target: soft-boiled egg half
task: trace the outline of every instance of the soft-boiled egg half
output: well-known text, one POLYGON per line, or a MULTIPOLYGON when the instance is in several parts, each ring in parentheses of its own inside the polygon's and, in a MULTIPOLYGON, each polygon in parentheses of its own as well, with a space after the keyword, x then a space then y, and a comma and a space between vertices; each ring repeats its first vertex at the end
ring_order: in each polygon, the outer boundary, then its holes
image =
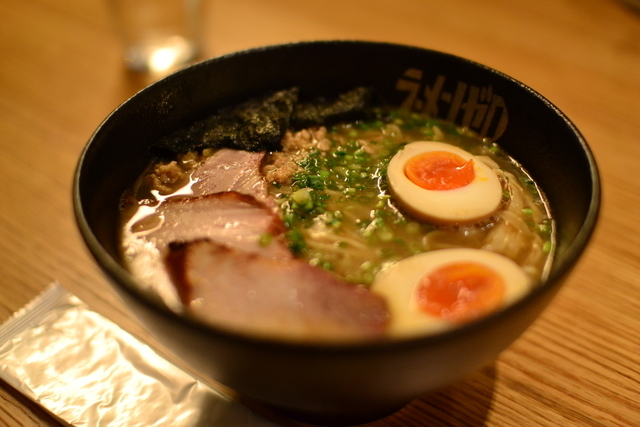
POLYGON ((411 215, 423 220, 447 224, 463 223, 479 220, 490 215, 499 208, 502 200, 502 187, 499 179, 492 169, 472 154, 458 147, 446 143, 429 141, 420 141, 408 144, 397 153, 390 161, 387 173, 390 190, 396 202, 411 215))
POLYGON ((532 280, 516 262, 500 254, 486 250, 465 248, 454 248, 430 251, 404 259, 385 268, 375 277, 371 290, 387 298, 391 321, 389 326, 392 336, 409 336, 435 333, 449 329, 485 316, 513 303, 529 292, 532 280))

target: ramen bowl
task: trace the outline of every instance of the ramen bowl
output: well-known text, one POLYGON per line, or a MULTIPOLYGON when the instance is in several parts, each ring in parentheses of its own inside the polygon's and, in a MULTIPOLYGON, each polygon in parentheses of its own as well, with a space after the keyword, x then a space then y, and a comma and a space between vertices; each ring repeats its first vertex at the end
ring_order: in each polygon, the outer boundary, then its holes
POLYGON ((466 59, 431 50, 394 44, 352 41, 321 41, 272 46, 234 53, 199 63, 169 76, 140 91, 112 112, 92 135, 77 165, 73 197, 77 223, 89 250, 114 287, 141 321, 165 346, 197 370, 248 397, 257 400, 297 418, 317 423, 350 424, 372 420, 391 413, 416 397, 460 379, 493 360, 531 325, 553 298, 583 252, 596 225, 600 200, 600 187, 596 164, 586 142, 571 121, 541 94, 504 74, 466 59), (472 129, 485 137, 493 139, 523 166, 547 196, 557 231, 556 255, 548 275, 530 294, 502 311, 452 330, 432 335, 362 342, 294 342, 235 332, 206 325, 168 309, 160 299, 148 293, 123 265, 119 248, 120 198, 151 161, 150 147, 162 137, 218 109, 273 91, 296 86, 312 96, 331 96, 359 86, 373 87, 387 104, 423 112, 472 129))

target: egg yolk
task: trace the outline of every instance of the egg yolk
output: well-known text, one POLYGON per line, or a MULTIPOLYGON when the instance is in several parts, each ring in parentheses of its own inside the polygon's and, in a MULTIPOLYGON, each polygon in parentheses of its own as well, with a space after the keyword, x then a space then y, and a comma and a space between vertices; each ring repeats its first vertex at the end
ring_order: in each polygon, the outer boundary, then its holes
POLYGON ((467 161, 458 155, 447 151, 430 151, 419 154, 409 159, 405 165, 405 174, 410 181, 424 189, 431 190, 449 190, 463 187, 471 183, 475 177, 473 159, 467 161))
POLYGON ((475 319, 496 310, 500 306, 505 290, 505 285, 503 279, 494 270, 481 264, 472 262, 458 262, 443 266, 421 278, 417 287, 417 302, 420 309, 429 314, 443 319, 460 323, 475 319))

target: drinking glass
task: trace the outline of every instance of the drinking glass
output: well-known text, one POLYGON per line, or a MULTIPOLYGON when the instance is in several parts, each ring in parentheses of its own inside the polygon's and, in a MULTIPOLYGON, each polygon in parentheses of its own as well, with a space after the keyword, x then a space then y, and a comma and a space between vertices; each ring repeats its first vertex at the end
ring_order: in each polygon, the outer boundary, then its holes
POLYGON ((199 0, 108 0, 117 29, 123 42, 125 63, 128 68, 134 71, 162 74, 173 71, 189 63, 199 55, 200 46, 199 0))

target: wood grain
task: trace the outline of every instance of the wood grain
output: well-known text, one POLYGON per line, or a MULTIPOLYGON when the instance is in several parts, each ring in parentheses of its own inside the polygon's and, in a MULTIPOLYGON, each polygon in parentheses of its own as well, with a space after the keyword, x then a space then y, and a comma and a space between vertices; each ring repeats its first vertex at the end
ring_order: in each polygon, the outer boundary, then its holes
MULTIPOLYGON (((203 1, 204 58, 267 44, 316 39, 357 39, 396 42, 436 49, 467 57, 512 75, 545 95, 571 118, 586 137, 598 161, 603 182, 603 205, 599 227, 586 253, 551 306, 529 330, 495 362, 462 381, 418 399, 398 413, 371 426, 627 426, 640 426, 640 15, 615 0, 456 0, 452 1, 396 0, 297 1, 293 0, 203 1)), ((108 286, 88 254, 76 230, 71 207, 71 181, 78 156, 92 132, 113 109, 151 80, 126 72, 121 57, 122 51, 109 16, 106 0, 3 0, 0 4, 0 167, 0 322, 41 292, 50 281, 57 280, 97 310, 138 336, 155 343, 108 286)), ((0 382, 0 426, 54 426, 56 420, 0 382)))

